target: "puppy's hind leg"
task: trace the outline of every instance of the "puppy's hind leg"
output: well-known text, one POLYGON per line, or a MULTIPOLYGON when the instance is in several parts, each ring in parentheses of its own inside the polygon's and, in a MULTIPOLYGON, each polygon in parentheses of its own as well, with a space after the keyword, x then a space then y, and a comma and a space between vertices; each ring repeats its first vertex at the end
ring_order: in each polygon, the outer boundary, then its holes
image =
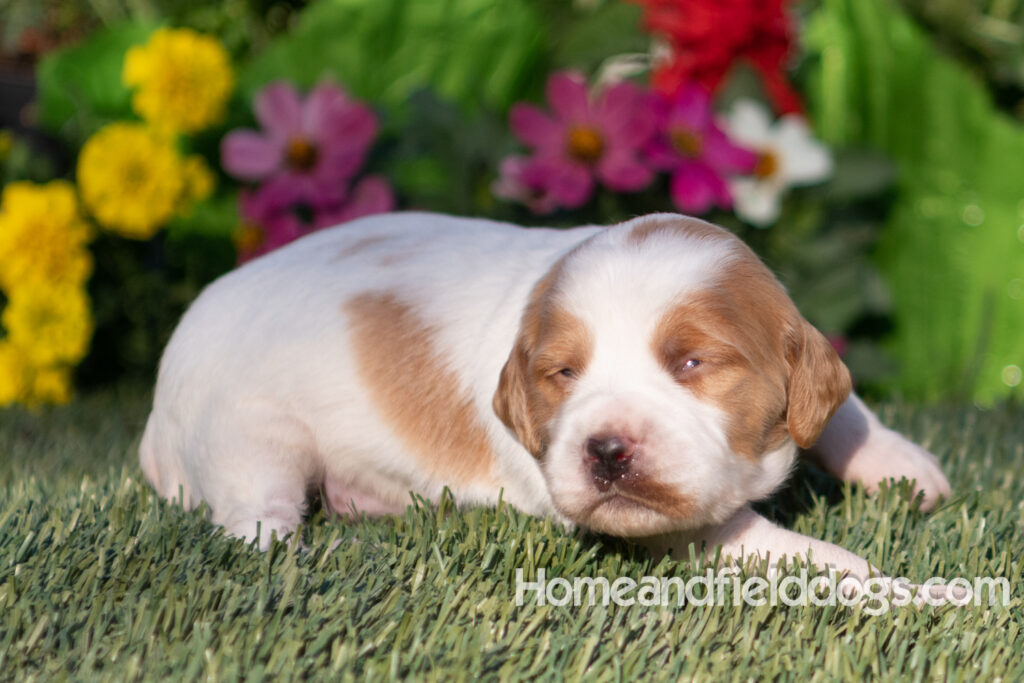
POLYGON ((241 537, 250 542, 256 538, 262 551, 268 549, 273 534, 282 539, 298 527, 306 508, 307 493, 317 482, 318 473, 314 440, 308 428, 298 420, 261 410, 252 410, 241 419, 222 422, 207 443, 199 446, 208 450, 209 457, 197 462, 198 469, 205 471, 200 484, 203 499, 210 505, 212 522, 223 527, 229 535, 241 537))

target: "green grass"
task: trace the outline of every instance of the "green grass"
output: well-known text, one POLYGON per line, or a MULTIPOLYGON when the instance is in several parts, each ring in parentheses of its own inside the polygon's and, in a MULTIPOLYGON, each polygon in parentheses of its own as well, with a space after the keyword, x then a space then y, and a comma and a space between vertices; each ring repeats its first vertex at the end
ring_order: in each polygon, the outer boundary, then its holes
POLYGON ((916 512, 903 486, 872 499, 807 467, 763 510, 793 529, 845 545, 891 573, 919 580, 931 576, 1006 576, 1014 597, 1009 606, 902 608, 877 617, 851 607, 561 607, 513 604, 515 568, 522 567, 529 578, 541 566, 551 576, 691 576, 698 569, 647 556, 621 542, 562 530, 504 507, 457 512, 449 505, 411 509, 404 517, 348 525, 315 513, 303 530, 307 551, 280 542, 265 554, 215 532, 202 516, 156 500, 136 465, 135 450, 148 406, 146 391, 122 387, 46 413, 0 412, 0 680, 262 679, 525 678, 590 676, 606 680, 674 677, 824 679, 865 677, 963 680, 1024 678, 1021 563, 1024 536, 1024 409, 881 407, 882 418, 937 452, 954 483, 955 497, 932 515, 916 512))

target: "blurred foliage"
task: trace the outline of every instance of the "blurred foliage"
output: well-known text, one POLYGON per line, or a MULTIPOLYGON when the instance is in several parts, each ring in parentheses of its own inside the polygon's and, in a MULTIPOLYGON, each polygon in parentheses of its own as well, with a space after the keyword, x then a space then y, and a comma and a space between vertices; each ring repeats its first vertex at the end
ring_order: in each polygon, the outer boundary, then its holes
POLYGON ((466 215, 482 212, 490 216, 498 207, 499 202, 490 194, 490 182, 500 160, 512 147, 511 139, 504 121, 495 110, 481 108, 469 115, 455 104, 439 97, 433 90, 423 89, 411 94, 402 110, 386 124, 391 135, 381 154, 381 169, 393 182, 396 189, 410 207, 466 215))
MULTIPOLYGON (((810 118, 835 151, 836 173, 828 184, 791 193, 778 223, 767 231, 749 227, 725 212, 709 216, 749 242, 779 275, 806 316, 827 334, 840 339, 861 390, 898 388, 911 397, 973 396, 984 401, 1008 393, 999 373, 1010 364, 1024 365, 1024 294, 1022 248, 1024 145, 1020 128, 997 115, 984 90, 988 84, 1006 109, 1020 99, 1023 0, 902 1, 937 34, 938 47, 895 5, 882 0, 816 0, 801 5, 809 51, 798 64, 810 87, 810 118), (943 46, 990 80, 987 84, 938 51, 943 46)), ((253 125, 252 95, 270 80, 285 79, 307 87, 327 76, 377 108, 383 132, 368 166, 394 183, 401 206, 508 220, 527 225, 607 224, 652 211, 674 211, 664 179, 633 195, 602 191, 583 209, 538 217, 517 205, 495 199, 490 189, 501 159, 518 149, 508 128, 507 109, 516 100, 542 101, 545 78, 554 69, 575 68, 593 74, 612 56, 649 51, 651 37, 640 30, 640 7, 620 0, 322 0, 227 0, 218 4, 195 0, 0 0, 4 37, 42 15, 53 25, 95 28, 88 40, 49 53, 38 68, 40 123, 73 150, 103 123, 131 116, 129 93, 120 81, 123 54, 158 25, 185 25, 217 35, 232 52, 240 85, 223 125, 187 139, 187 147, 218 167, 220 139, 227 129, 253 125)), ((127 243, 108 236, 96 243, 97 274, 91 286, 98 326, 93 355, 81 370, 89 383, 127 372, 149 373, 181 311, 204 284, 234 265, 230 234, 238 222, 232 181, 221 175, 220 193, 174 223, 154 243, 127 243)), ((17 137, 0 169, 4 179, 45 179, 51 173, 17 137)), ((719 102, 762 95, 757 80, 738 68, 719 102)))
POLYGON ((260 52, 240 74, 240 94, 247 103, 258 88, 275 79, 288 79, 305 88, 328 76, 343 84, 355 95, 382 105, 400 105, 412 92, 429 84, 440 95, 470 109, 481 104, 506 108, 546 75, 542 49, 545 26, 531 6, 519 0, 325 0, 306 7, 287 36, 260 52))
POLYGON ((53 177, 55 172, 55 162, 48 156, 38 151, 33 145, 32 141, 12 131, 0 130, 0 187, 16 180, 28 180, 36 182, 43 182, 53 177))
POLYGON ((124 54, 132 46, 146 41, 154 26, 126 22, 98 32, 88 40, 78 45, 55 51, 40 62, 37 71, 39 122, 44 128, 76 147, 82 143, 87 136, 106 123, 131 116, 130 92, 122 82, 121 77, 124 54))
POLYGON ((902 4, 925 26, 931 30, 935 42, 966 63, 992 83, 998 102, 1013 110, 1020 119, 1024 120, 1024 0, 901 0, 902 4))
POLYGON ((896 329, 889 342, 901 366, 898 385, 909 397, 932 399, 955 396, 987 401, 1015 392, 1012 367, 1024 367, 1024 226, 1024 130, 995 109, 983 85, 958 63, 939 54, 921 29, 885 0, 825 0, 804 37, 818 64, 809 102, 823 138, 834 144, 869 144, 895 160, 900 170, 896 202, 883 230, 877 256, 892 291, 896 329))
POLYGON ((223 0, 213 3, 202 0, 0 0, 0 51, 28 57, 36 57, 73 42, 100 29, 127 23, 155 24, 162 23, 174 26, 188 26, 202 32, 216 34, 236 57, 262 48, 274 35, 288 28, 294 13, 306 4, 306 0, 223 0))

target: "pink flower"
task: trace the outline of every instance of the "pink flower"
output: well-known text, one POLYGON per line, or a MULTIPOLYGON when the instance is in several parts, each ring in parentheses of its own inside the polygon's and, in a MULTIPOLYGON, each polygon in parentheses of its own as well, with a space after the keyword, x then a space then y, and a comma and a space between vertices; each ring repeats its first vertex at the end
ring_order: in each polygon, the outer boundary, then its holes
POLYGON ((395 206, 394 194, 390 185, 380 176, 370 175, 356 183, 344 201, 335 204, 319 206, 313 217, 313 229, 315 230, 340 224, 368 215, 392 211, 395 206))
POLYGON ((542 169, 539 173, 535 166, 531 166, 528 158, 520 156, 509 156, 502 160, 499 170, 499 177, 492 185, 492 193, 500 198, 517 202, 526 205, 534 214, 544 214, 554 212, 558 207, 558 202, 546 186, 542 169))
POLYGON ((305 231, 301 220, 294 210, 293 197, 286 187, 268 185, 255 191, 243 190, 239 193, 238 203, 243 225, 236 235, 236 245, 240 263, 250 260, 285 245, 303 235, 305 231))
POLYGON ((689 86, 668 99, 661 99, 658 104, 659 134, 647 147, 646 152, 650 164, 658 169, 671 173, 670 190, 674 202, 681 211, 700 215, 716 205, 726 208, 731 207, 732 201, 726 180, 731 175, 751 172, 757 161, 757 155, 733 144, 725 133, 716 125, 709 95, 700 86, 689 86))
POLYGON ((380 176, 368 176, 356 182, 354 178, 362 166, 376 134, 377 122, 369 108, 348 98, 340 88, 329 84, 320 84, 303 100, 289 83, 279 82, 268 85, 255 98, 255 114, 263 130, 235 130, 222 140, 222 162, 225 170, 240 179, 262 183, 255 191, 243 190, 239 196, 239 210, 244 222, 237 241, 240 262, 262 255, 315 230, 345 222, 368 214, 392 210, 396 202, 390 185, 380 176))
POLYGON ((582 76, 569 72, 558 72, 548 78, 547 95, 552 114, 525 103, 515 104, 510 115, 510 125, 517 137, 533 150, 533 157, 503 163, 503 179, 498 181, 498 190, 506 197, 524 196, 535 211, 550 211, 558 207, 577 208, 591 197, 597 180, 617 193, 636 191, 648 185, 654 174, 640 161, 639 152, 654 130, 654 120, 645 95, 629 82, 615 84, 590 99, 582 76))
POLYGON ((313 210, 311 222, 304 221, 299 208, 304 205, 297 202, 293 189, 281 184, 267 184, 254 191, 242 190, 239 196, 239 210, 243 220, 243 225, 236 237, 240 263, 253 259, 319 229, 330 227, 368 215, 394 210, 395 202, 392 188, 382 177, 371 175, 359 180, 349 193, 333 203, 320 205, 313 210))
POLYGON ((263 130, 240 129, 232 132, 223 139, 221 147, 222 164, 227 172, 242 180, 264 183, 283 193, 291 193, 297 201, 312 205, 336 203, 346 193, 347 183, 363 164, 377 131, 377 119, 368 107, 352 100, 339 88, 328 83, 319 84, 303 101, 290 83, 276 82, 268 85, 257 94, 254 104, 255 114, 263 130))

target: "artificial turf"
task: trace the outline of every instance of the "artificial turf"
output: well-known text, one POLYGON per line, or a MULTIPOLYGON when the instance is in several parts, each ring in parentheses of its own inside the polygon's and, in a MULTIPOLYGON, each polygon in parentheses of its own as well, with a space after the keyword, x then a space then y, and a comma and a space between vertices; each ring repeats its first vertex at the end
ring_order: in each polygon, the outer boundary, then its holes
POLYGON ((543 567, 548 577, 694 576, 700 567, 652 558, 620 541, 574 532, 504 507, 460 511, 450 504, 413 507, 402 517, 347 524, 314 512, 302 531, 305 548, 278 542, 265 554, 216 532, 203 516, 157 500, 136 465, 136 448, 150 400, 147 390, 121 386, 39 414, 0 410, 0 680, 343 679, 592 678, 602 680, 657 678, 830 680, 869 678, 922 680, 1024 679, 1022 554, 1024 539, 1024 408, 922 408, 890 403, 879 407, 884 421, 911 435, 939 456, 954 487, 954 497, 930 515, 917 512, 904 485, 872 498, 807 466, 762 511, 795 530, 844 545, 891 573, 919 580, 930 576, 1007 577, 1012 591, 1009 605, 903 607, 873 616, 860 607, 830 606, 540 606, 533 600, 514 605, 516 567, 531 578, 543 567))

